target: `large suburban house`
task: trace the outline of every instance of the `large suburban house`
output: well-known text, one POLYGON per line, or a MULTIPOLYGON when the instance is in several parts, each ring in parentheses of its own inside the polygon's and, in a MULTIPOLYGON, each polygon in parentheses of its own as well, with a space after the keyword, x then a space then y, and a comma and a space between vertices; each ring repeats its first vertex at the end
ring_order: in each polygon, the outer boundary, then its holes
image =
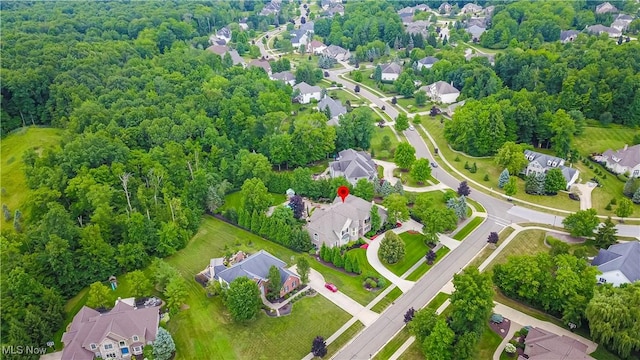
POLYGON ((312 34, 309 33, 309 31, 301 29, 297 29, 299 30, 294 30, 290 32, 291 36, 290 40, 294 48, 298 48, 302 45, 306 47, 312 34))
POLYGON ((437 102, 448 104, 455 103, 460 94, 460 91, 456 89, 453 85, 443 81, 438 81, 434 83, 426 86, 421 87, 419 90, 423 91, 430 97, 432 101, 437 102))
POLYGON ((262 16, 275 15, 277 15, 280 11, 281 5, 281 1, 279 0, 272 0, 272 1, 265 5, 259 14, 262 16))
POLYGON ((594 359, 586 353, 588 346, 573 338, 564 335, 560 336, 537 327, 532 327, 526 336, 524 353, 528 357, 519 356, 518 360, 581 360, 594 359))
POLYGON ((286 264, 282 261, 264 250, 260 251, 245 258, 238 259, 239 261, 228 267, 224 265, 223 258, 217 258, 211 259, 208 269, 209 273, 205 273, 209 279, 213 279, 219 281, 223 286, 227 286, 235 279, 241 277, 246 277, 256 282, 261 290, 262 294, 266 296, 269 272, 271 266, 275 266, 280 271, 280 297, 284 296, 298 287, 301 283, 300 278, 294 273, 286 268, 286 264))
POLYGON ((398 79, 399 76, 402 72, 402 67, 396 63, 392 62, 388 64, 383 64, 381 67, 382 72, 381 76, 381 80, 384 81, 390 81, 392 82, 398 79))
POLYGON ((636 241, 628 241, 630 242, 612 245, 607 249, 600 249, 598 254, 593 260, 591 265, 596 266, 602 274, 597 275, 598 283, 609 283, 619 287, 621 284, 630 283, 640 280, 640 242, 636 241))
POLYGON ((347 149, 339 152, 337 159, 329 164, 330 176, 333 178, 342 176, 346 178, 352 185, 356 184, 358 180, 364 178, 370 181, 373 181, 377 179, 377 166, 374 162, 369 154, 363 151, 356 151, 352 149, 347 149))
POLYGON ((300 104, 306 104, 310 103, 312 99, 319 101, 321 100, 321 96, 322 90, 319 86, 311 86, 305 82, 301 82, 293 87, 294 91, 298 90, 299 94, 296 98, 300 104))
POLYGON ((350 55, 349 51, 339 46, 334 45, 330 45, 324 49, 322 53, 324 55, 335 59, 339 61, 345 61, 349 59, 350 55))
POLYGON ((567 30, 565 31, 561 31, 560 36, 560 41, 563 43, 573 42, 577 37, 580 32, 576 30, 567 30))
POLYGON ((131 359, 132 355, 141 355, 145 345, 150 344, 155 340, 159 323, 159 306, 153 306, 141 308, 136 307, 132 299, 118 299, 113 309, 107 312, 101 313, 91 308, 85 306, 78 312, 62 337, 64 347, 61 358, 71 360, 91 360, 95 358, 110 359, 131 359))
POLYGON ((322 112, 326 112, 327 107, 330 115, 326 125, 335 126, 339 126, 339 118, 343 115, 347 113, 347 108, 343 106, 339 100, 335 100, 328 96, 325 96, 318 104, 318 110, 322 112))
POLYGON ((465 29, 471 36, 473 42, 474 41, 479 41, 481 36, 486 30, 486 29, 487 28, 476 25, 472 25, 465 29))
POLYGON ((428 35, 428 28, 430 24, 430 22, 426 20, 416 20, 418 21, 414 21, 406 23, 405 22, 406 27, 405 32, 412 35, 422 34, 425 39, 428 35))
POLYGON ((294 74, 289 71, 281 71, 283 72, 275 73, 271 74, 270 77, 271 80, 275 80, 282 81, 287 84, 292 86, 295 85, 295 78, 294 74))
POLYGON ((245 61, 238 53, 235 49, 231 49, 225 45, 213 45, 205 49, 224 58, 228 53, 231 58, 233 65, 240 65, 245 66, 245 61))
POLYGON ((595 13, 598 14, 612 13, 616 13, 619 11, 618 10, 615 6, 608 2, 606 2, 596 6, 595 13))
POLYGON ((598 35, 605 33, 606 34, 612 38, 616 38, 618 37, 623 33, 619 30, 611 27, 607 27, 599 24, 591 26, 590 26, 586 28, 586 31, 591 34, 598 35))
POLYGON ((560 169, 567 183, 567 188, 577 181, 579 176, 579 172, 577 169, 564 166, 565 160, 557 157, 536 152, 535 151, 525 150, 524 155, 526 159, 530 162, 525 169, 524 172, 527 176, 533 173, 545 173, 549 170, 556 168, 560 169))
POLYGON ((269 62, 269 61, 262 59, 256 59, 251 61, 248 65, 248 67, 258 67, 264 69, 267 74, 269 75, 272 73, 271 66, 269 62))
POLYGON ((423 68, 430 69, 435 63, 439 61, 439 59, 432 56, 427 56, 427 57, 420 59, 416 62, 416 67, 419 71, 423 69, 423 68))
POLYGON ((623 174, 627 173, 633 177, 640 177, 640 144, 629 147, 627 144, 623 149, 617 150, 607 149, 602 155, 594 156, 594 160, 601 162, 611 171, 617 174, 623 174))
POLYGON ((323 52, 327 47, 325 44, 320 41, 316 40, 312 40, 307 46, 307 51, 314 54, 318 55, 323 53, 323 52))
POLYGON ((329 247, 340 246, 346 244, 351 241, 355 241, 371 230, 371 224, 370 211, 375 205, 383 223, 386 221, 387 215, 385 211, 372 203, 355 196, 350 195, 345 198, 344 203, 340 197, 336 197, 332 205, 324 208, 316 208, 309 219, 306 227, 311 237, 312 242, 318 249, 324 244, 329 247))
POLYGON ((464 5, 460 11, 460 14, 476 14, 482 12, 483 8, 479 5, 471 3, 468 3, 464 5))

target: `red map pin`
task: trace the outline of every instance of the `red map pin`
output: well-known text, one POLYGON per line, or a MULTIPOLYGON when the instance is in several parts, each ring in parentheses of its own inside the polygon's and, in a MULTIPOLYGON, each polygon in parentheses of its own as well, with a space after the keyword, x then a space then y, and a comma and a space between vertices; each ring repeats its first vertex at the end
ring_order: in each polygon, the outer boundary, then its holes
POLYGON ((341 186, 337 189, 337 193, 339 197, 340 196, 344 204, 345 199, 349 194, 349 188, 345 186, 341 186))

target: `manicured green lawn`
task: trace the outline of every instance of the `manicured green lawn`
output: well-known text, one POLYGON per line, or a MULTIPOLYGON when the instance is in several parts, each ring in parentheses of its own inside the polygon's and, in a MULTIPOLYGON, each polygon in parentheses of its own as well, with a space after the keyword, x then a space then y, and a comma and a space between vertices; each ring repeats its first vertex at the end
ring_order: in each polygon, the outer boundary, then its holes
MULTIPOLYGON (((2 188, 0 194, 0 203, 7 205, 12 214, 17 210, 21 210, 26 216, 25 200, 29 197, 30 191, 26 184, 26 178, 23 165, 22 157, 26 150, 33 148, 42 155, 42 151, 49 148, 54 148, 58 146, 62 133, 62 129, 30 127, 17 130, 3 139, 0 144, 0 153, 1 157, 0 168, 0 182, 2 188)), ((12 227, 6 226, 7 229, 12 227)))
POLYGON ((451 250, 444 246, 436 252, 437 257, 433 265, 428 265, 425 260, 413 273, 406 277, 406 280, 412 281, 416 281, 422 277, 428 270, 447 254, 451 250))
POLYGON ((387 264, 383 262, 383 264, 397 276, 401 276, 402 275, 417 262, 424 258, 424 257, 429 250, 429 248, 424 241, 425 236, 419 233, 413 234, 408 232, 404 232, 399 235, 404 242, 405 246, 405 255, 402 260, 395 264, 387 264))
MULTIPOLYGON (((495 249, 487 245, 474 259, 468 266, 470 268, 476 268, 480 266, 490 255, 495 249)), ((497 245, 498 247, 512 232, 513 234, 514 229, 510 227, 505 227, 499 234, 499 241, 497 245)))
POLYGON ((597 350, 590 354, 588 354, 592 357, 598 360, 620 360, 620 358, 616 355, 608 351, 604 346, 600 345, 598 345, 597 350))
POLYGON ((349 100, 353 106, 355 104, 359 104, 363 103, 362 98, 355 96, 350 92, 345 90, 330 90, 328 93, 331 97, 335 99, 339 99, 344 106, 346 106, 346 101, 349 100))
POLYGON ((398 144, 398 140, 392 130, 387 126, 381 128, 376 125, 373 136, 371 140, 371 147, 374 151, 375 158, 382 160, 393 161, 393 155, 396 148, 398 144), (383 150, 381 147, 382 140, 384 136, 388 136, 390 140, 390 147, 387 151, 387 156, 383 156, 383 150))
MULTIPOLYGON (((363 73, 362 80, 360 83, 370 88, 379 93, 381 93, 385 96, 392 96, 396 94, 394 85, 391 83, 383 83, 382 88, 384 89, 380 89, 372 78, 369 78, 373 73, 375 69, 368 69, 364 70, 359 70, 363 73)), ((352 72, 351 72, 347 74, 344 76, 355 82, 352 72)))
POLYGON ((468 235, 477 227, 483 222, 484 218, 480 217, 475 217, 469 221, 469 223, 454 235, 452 238, 456 240, 464 240, 466 237, 468 235))
POLYGON ((420 344, 416 341, 414 341, 403 353, 399 358, 399 359, 404 360, 424 360, 425 356, 421 349, 422 345, 423 344, 420 344))
POLYGON ((375 359, 385 360, 390 358, 411 336, 406 327, 404 327, 401 331, 382 348, 374 358, 375 359))
POLYGON ((424 112, 430 110, 432 105, 428 101, 422 106, 417 106, 415 100, 415 98, 411 97, 413 98, 398 98, 397 100, 397 104, 401 106, 410 113, 424 112))
POLYGON ((231 358, 260 358, 266 354, 280 358, 301 358, 308 353, 313 338, 318 335, 328 337, 350 318, 348 314, 321 296, 302 299, 294 304, 292 315, 278 318, 270 318, 263 314, 259 315, 257 319, 247 324, 237 324, 232 322, 219 297, 207 298, 203 288, 193 280, 195 275, 205 268, 211 258, 226 253, 225 248, 236 249, 253 252, 263 249, 290 264, 292 258, 299 254, 213 218, 205 217, 198 232, 186 247, 175 255, 167 259, 168 263, 178 269, 187 282, 189 296, 186 303, 189 308, 174 316, 168 325, 176 343, 178 359, 231 358), (289 346, 283 346, 279 341, 283 336, 287 337, 289 346))
POLYGON ((466 200, 467 204, 469 204, 473 206, 477 212, 486 212, 486 211, 482 205, 474 200, 471 199, 467 197, 466 200))
POLYGON ((501 336, 496 333, 491 329, 487 323, 485 323, 484 330, 475 350, 475 358, 480 359, 491 359, 494 353, 500 344, 502 340, 501 336))
POLYGON ((372 307, 371 310, 375 312, 380 313, 384 310, 393 302, 399 297, 402 295, 402 291, 399 288, 395 287, 395 288, 391 290, 388 294, 372 307))
POLYGON ((422 187, 434 185, 440 183, 439 181, 432 176, 429 176, 425 182, 421 183, 414 179, 409 170, 405 172, 396 167, 393 172, 394 176, 402 179, 404 185, 411 187, 422 187))
POLYGON ((450 297, 450 295, 443 292, 439 292, 429 303, 426 307, 431 309, 436 310, 450 297))
MULTIPOLYGON (((237 211, 241 206, 241 195, 240 191, 228 194, 225 198, 225 204, 219 208, 221 212, 229 208, 235 208, 237 211)), ((286 201, 286 195, 282 194, 270 193, 273 200, 271 204, 273 206, 280 205, 286 201)))
POLYGON ((343 333, 334 341, 329 345, 327 347, 327 354, 324 358, 329 358, 339 350, 350 340, 365 327, 360 321, 356 321, 343 333))
POLYGON ((592 153, 602 153, 609 149, 613 149, 614 150, 623 148, 625 144, 632 145, 633 136, 639 132, 637 130, 633 130, 628 127, 613 124, 608 127, 595 127, 589 126, 584 128, 584 133, 574 139, 575 146, 583 156, 587 156, 592 153))

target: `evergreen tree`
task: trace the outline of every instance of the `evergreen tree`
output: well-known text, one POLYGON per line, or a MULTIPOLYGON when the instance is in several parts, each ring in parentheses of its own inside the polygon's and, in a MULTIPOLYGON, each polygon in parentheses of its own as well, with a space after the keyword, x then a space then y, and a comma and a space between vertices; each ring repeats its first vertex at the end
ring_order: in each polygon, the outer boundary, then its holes
POLYGON ((633 203, 638 204, 640 204, 640 186, 635 192, 632 198, 633 203))
POLYGON ((594 242, 595 246, 601 249, 603 248, 607 248, 611 245, 615 244, 617 239, 616 236, 617 230, 613 222, 609 216, 604 222, 603 226, 599 227, 597 233, 596 233, 594 242))
POLYGON ((394 186, 394 193, 401 194, 399 195, 404 195, 404 190, 403 185, 401 181, 397 181, 394 186))
POLYGON ((314 338, 311 351, 314 356, 319 357, 324 357, 327 353, 326 342, 325 342, 323 337, 319 336, 315 337, 317 338, 314 338))
POLYGON ((471 191, 466 181, 462 181, 459 185, 457 192, 459 196, 465 196, 465 197, 469 195, 471 191))
POLYGON ((376 232, 380 229, 382 225, 381 222, 381 218, 378 211, 378 206, 374 205, 372 205, 370 212, 371 231, 376 232))
POLYGON ((175 344, 170 333, 166 330, 161 327, 158 329, 155 341, 153 343, 153 353, 154 359, 159 360, 169 360, 175 351, 176 349, 175 344))
POLYGON ((340 247, 337 247, 337 246, 333 248, 332 261, 333 265, 339 268, 345 267, 344 266, 344 262, 340 247))
POLYGON ((381 66, 379 65, 377 65, 374 72, 374 76, 373 77, 376 82, 381 82, 382 78, 382 73, 381 66))
POLYGON ((505 186, 509 179, 510 175, 509 176, 509 171, 505 168, 501 173, 499 177, 498 183, 498 187, 502 189, 505 186))
POLYGON ((533 173, 526 177, 525 190, 528 194, 543 195, 545 192, 545 173, 533 173))
POLYGON ((393 191, 394 189, 392 185, 391 185, 389 181, 384 180, 383 184, 380 190, 380 195, 384 198, 385 198, 390 195, 393 191))
POLYGON ((353 272, 351 257, 346 254, 345 253, 344 260, 344 267, 345 271, 349 272, 353 272))

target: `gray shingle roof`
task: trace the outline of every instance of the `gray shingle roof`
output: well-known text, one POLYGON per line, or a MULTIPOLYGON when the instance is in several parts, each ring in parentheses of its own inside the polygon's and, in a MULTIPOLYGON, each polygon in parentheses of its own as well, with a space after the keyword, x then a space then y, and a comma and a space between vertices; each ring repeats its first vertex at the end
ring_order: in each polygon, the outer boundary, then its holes
POLYGON ((442 81, 437 81, 439 82, 434 83, 436 92, 441 95, 447 94, 451 94, 460 93, 457 89, 450 84, 446 82, 442 81))
POLYGON ((391 62, 391 63, 383 65, 381 69, 382 71, 382 73, 399 74, 402 72, 402 67, 396 63, 395 62, 391 62))
POLYGON ((326 55, 333 57, 337 56, 337 55, 349 53, 347 52, 349 51, 339 46, 333 45, 329 45, 324 51, 326 55))
POLYGON ((339 152, 338 160, 330 163, 330 165, 336 174, 341 175, 349 179, 373 176, 377 174, 377 168, 370 155, 363 151, 356 151, 352 149, 347 149, 339 152))
POLYGON ((322 90, 319 86, 312 86, 310 85, 305 82, 302 82, 297 84, 292 88, 295 90, 299 90, 301 95, 304 94, 311 94, 319 92, 323 91, 322 90))
POLYGON ((339 100, 335 100, 328 96, 325 96, 318 104, 318 110, 324 111, 326 107, 329 107, 331 115, 331 119, 329 120, 339 117, 339 116, 347 113, 347 109, 343 106, 339 100))
POLYGON ((295 80, 295 75, 288 71, 282 71, 284 72, 274 73, 271 77, 275 80, 279 80, 287 82, 290 81, 295 80))
POLYGON ((623 166, 630 167, 634 167, 640 163, 640 144, 614 151, 610 149, 604 152, 602 155, 610 159, 611 163, 617 163, 623 166))
POLYGON ((560 36, 560 40, 563 41, 567 40, 568 39, 573 36, 575 36, 579 34, 579 31, 575 30, 569 30, 565 31, 561 31, 560 36))
POLYGON ((420 63, 426 65, 435 64, 439 59, 432 56, 428 56, 417 61, 420 63))
POLYGON ((597 257, 592 261, 592 265, 598 266, 598 268, 602 273, 606 272, 619 270, 621 272, 632 282, 640 280, 640 242, 636 241, 629 241, 631 242, 613 245, 606 250, 601 249, 597 257))
POLYGON ((221 278, 228 283, 230 283, 238 277, 246 277, 250 279, 265 281, 268 277, 270 266, 275 266, 280 270, 281 280, 281 284, 290 276, 297 276, 287 269, 285 267, 286 264, 282 261, 264 250, 260 250, 259 252, 252 255, 240 262, 215 274, 215 278, 221 278))
POLYGON ((469 33, 474 37, 479 38, 486 30, 486 28, 477 26, 478 25, 473 25, 469 27, 465 30, 469 33))
POLYGON ((62 355, 62 359, 81 360, 85 359, 90 360, 94 359, 94 351, 90 349, 90 344, 99 344, 106 338, 117 340, 121 338, 129 339, 136 335, 147 341, 155 340, 158 328, 159 318, 159 308, 155 306, 146 308, 136 308, 119 300, 111 311, 101 314, 94 310, 85 306, 76 315, 71 323, 68 331, 63 334, 62 340, 65 345, 62 355))

